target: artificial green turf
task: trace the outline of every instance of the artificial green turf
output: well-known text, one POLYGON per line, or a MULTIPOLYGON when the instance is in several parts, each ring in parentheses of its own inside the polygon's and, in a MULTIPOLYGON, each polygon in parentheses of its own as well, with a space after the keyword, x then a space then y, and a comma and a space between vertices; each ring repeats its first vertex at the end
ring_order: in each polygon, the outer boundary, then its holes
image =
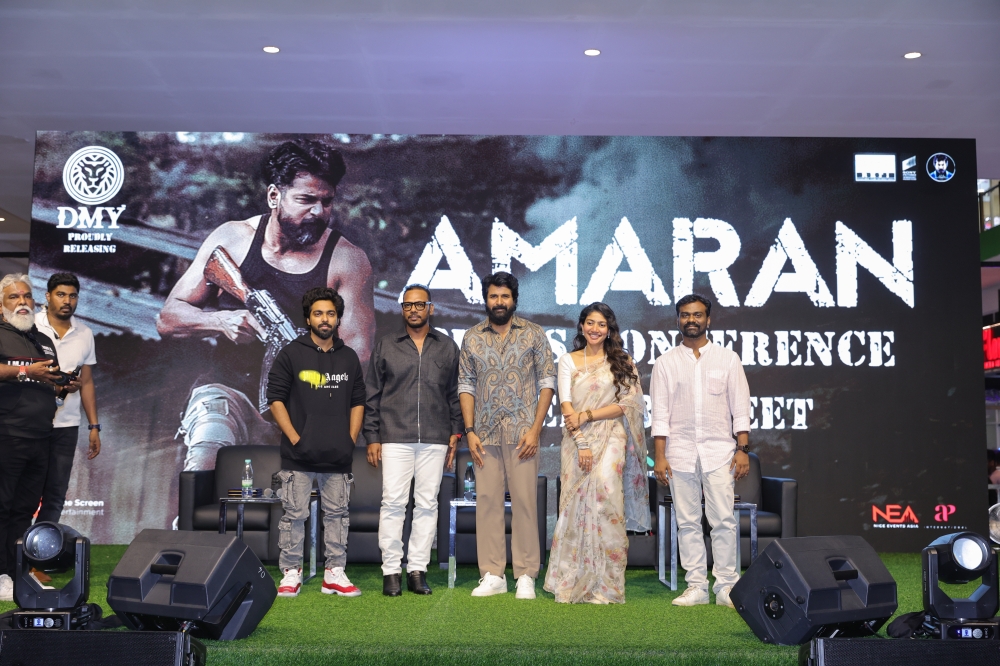
MULTIPOLYGON (((269 666, 317 664, 388 664, 469 666, 480 664, 520 665, 533 663, 615 666, 663 663, 692 665, 737 664, 764 665, 797 663, 797 648, 766 645, 754 636, 734 610, 714 605, 679 608, 668 603, 677 595, 660 584, 654 570, 628 570, 626 576, 626 604, 606 606, 556 604, 538 582, 536 601, 515 601, 513 593, 485 598, 471 598, 470 593, 477 583, 478 571, 472 566, 458 566, 456 589, 448 591, 446 572, 433 567, 427 576, 434 595, 423 597, 405 592, 396 599, 381 595, 382 572, 377 565, 349 565, 346 573, 364 592, 358 599, 321 594, 321 578, 308 582, 297 598, 279 598, 253 635, 243 640, 230 642, 206 641, 210 666, 265 664, 269 666)), ((921 566, 919 554, 886 554, 881 556, 898 584, 899 613, 921 609, 921 566)), ((127 546, 93 546, 91 557, 91 599, 105 608, 106 581, 127 546)), ((0 603, 0 613, 15 607, 10 603, 0 603)), ((277 581, 277 568, 268 567, 277 581)), ((514 589, 508 570, 509 588, 514 589)))

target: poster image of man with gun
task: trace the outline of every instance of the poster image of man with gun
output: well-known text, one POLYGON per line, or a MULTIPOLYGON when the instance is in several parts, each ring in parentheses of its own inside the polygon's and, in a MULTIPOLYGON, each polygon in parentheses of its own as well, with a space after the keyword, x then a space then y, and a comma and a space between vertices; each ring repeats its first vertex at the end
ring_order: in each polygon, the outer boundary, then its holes
POLYGON ((189 269, 177 280, 155 322, 161 337, 217 337, 239 345, 259 339, 265 347, 258 392, 253 401, 244 392, 218 382, 200 381, 192 390, 180 427, 187 449, 184 470, 214 469, 217 450, 223 446, 252 443, 277 444, 279 433, 261 414, 268 415, 262 392, 270 366, 277 352, 300 333, 296 327, 302 292, 317 286, 331 286, 344 298, 349 314, 340 330, 345 343, 357 351, 363 366, 367 363, 375 331, 372 267, 365 252, 332 228, 332 208, 337 186, 347 170, 340 152, 320 141, 303 139, 281 143, 268 155, 265 171, 269 180, 266 193, 268 213, 222 224, 205 239, 189 269))

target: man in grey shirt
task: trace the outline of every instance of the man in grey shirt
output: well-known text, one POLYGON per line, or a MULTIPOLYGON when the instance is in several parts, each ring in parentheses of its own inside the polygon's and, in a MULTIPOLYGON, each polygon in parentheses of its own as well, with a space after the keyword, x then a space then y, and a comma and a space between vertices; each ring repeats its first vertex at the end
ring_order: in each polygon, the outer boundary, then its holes
POLYGON ((367 390, 364 430, 368 462, 376 467, 383 462, 383 495, 380 512, 379 543, 383 558, 383 594, 394 597, 401 594, 402 533, 411 480, 414 480, 414 511, 408 548, 407 587, 412 593, 432 594, 425 579, 437 522, 437 497, 442 479, 443 467, 451 465, 463 425, 457 390, 459 348, 453 340, 429 327, 429 319, 434 310, 429 289, 422 285, 409 285, 404 290, 402 304, 404 330, 384 336, 377 343, 372 353, 366 380, 367 390))

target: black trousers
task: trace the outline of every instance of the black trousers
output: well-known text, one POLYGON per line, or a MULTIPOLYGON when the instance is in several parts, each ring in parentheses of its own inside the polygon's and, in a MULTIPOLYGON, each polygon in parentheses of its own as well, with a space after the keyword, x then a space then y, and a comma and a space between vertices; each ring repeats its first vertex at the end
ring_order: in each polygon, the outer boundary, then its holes
POLYGON ((0 572, 14 577, 16 564, 16 542, 30 526, 44 487, 49 457, 49 441, 47 437, 32 439, 0 435, 0 545, 0 572))
POLYGON ((61 516, 70 479, 78 441, 79 426, 54 428, 49 439, 49 454, 47 474, 42 497, 42 504, 35 522, 49 521, 58 523, 61 516))

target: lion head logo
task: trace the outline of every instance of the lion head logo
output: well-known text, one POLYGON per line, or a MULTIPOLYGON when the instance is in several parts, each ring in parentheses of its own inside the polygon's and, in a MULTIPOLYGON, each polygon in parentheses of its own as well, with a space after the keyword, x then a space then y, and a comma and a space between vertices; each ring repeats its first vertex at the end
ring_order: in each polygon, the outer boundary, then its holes
POLYGON ((73 153, 65 164, 63 174, 64 187, 70 196, 78 202, 85 205, 98 205, 106 202, 115 197, 121 189, 124 179, 124 167, 122 162, 114 152, 101 146, 89 146, 80 149, 73 153))

